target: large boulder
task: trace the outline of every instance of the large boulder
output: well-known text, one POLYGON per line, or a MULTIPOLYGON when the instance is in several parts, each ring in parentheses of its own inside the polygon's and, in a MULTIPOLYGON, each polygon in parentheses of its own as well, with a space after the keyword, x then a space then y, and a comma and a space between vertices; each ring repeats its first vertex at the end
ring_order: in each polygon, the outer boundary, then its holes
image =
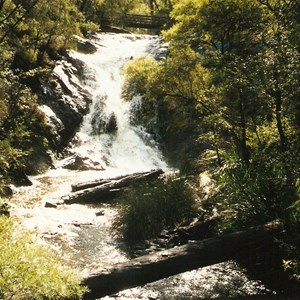
POLYGON ((66 169, 73 170, 82 170, 80 171, 89 170, 104 170, 104 169, 100 164, 99 162, 95 162, 90 159, 86 157, 83 157, 78 154, 75 154, 67 160, 65 164, 62 167, 66 169))
POLYGON ((92 54, 96 52, 97 51, 97 47, 94 44, 87 40, 79 39, 77 41, 77 49, 78 51, 83 53, 92 54))
POLYGON ((53 144, 59 149, 65 147, 74 136, 79 127, 82 122, 84 115, 88 112, 91 101, 91 96, 81 83, 81 80, 83 76, 84 64, 82 61, 70 57, 66 60, 58 61, 50 79, 42 85, 42 90, 39 94, 40 109, 45 113, 47 122, 52 130, 52 134, 53 144))

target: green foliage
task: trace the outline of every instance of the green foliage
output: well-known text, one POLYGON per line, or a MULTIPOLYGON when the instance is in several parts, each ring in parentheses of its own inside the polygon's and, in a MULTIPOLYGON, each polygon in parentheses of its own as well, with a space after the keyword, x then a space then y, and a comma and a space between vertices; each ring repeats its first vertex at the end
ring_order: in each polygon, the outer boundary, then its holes
MULTIPOLYGON (((182 156, 175 145, 179 145, 180 148, 187 148, 183 151, 197 152, 198 147, 197 142, 199 115, 205 111, 205 100, 208 96, 209 92, 205 83, 209 81, 210 75, 200 64, 200 57, 188 46, 185 47, 170 47, 170 56, 165 60, 157 62, 152 58, 144 57, 131 61, 126 67, 124 71, 125 77, 125 82, 123 92, 124 98, 128 100, 134 98, 135 95, 140 95, 142 99, 141 112, 141 121, 149 130, 149 125, 153 119, 157 119, 160 126, 160 130, 159 134, 166 146, 170 151, 168 155, 170 159, 174 164, 189 173, 190 164, 189 158, 182 156), (190 138, 187 144, 185 138, 190 138), (198 106, 201 107, 198 111, 198 106)), ((197 154, 193 153, 190 160, 193 160, 197 154)))
POLYGON ((188 161, 190 152, 185 147, 183 154, 171 135, 176 132, 176 139, 183 138, 187 145, 196 148, 184 132, 189 132, 195 141, 195 132, 207 150, 214 150, 217 156, 220 169, 215 170, 218 189, 212 200, 224 217, 224 221, 220 224, 221 230, 235 230, 279 218, 284 222, 287 234, 281 238, 286 254, 286 267, 299 274, 299 198, 297 194, 297 183, 300 177, 299 151, 300 109, 299 103, 300 89, 300 59, 299 36, 300 30, 299 1, 263 0, 174 0, 171 15, 175 24, 162 34, 169 45, 169 53, 166 59, 153 65, 152 71, 140 69, 128 69, 129 82, 126 90, 133 93, 138 92, 143 95, 143 104, 145 108, 150 98, 154 104, 159 119, 167 130, 162 129, 164 141, 172 141, 171 145, 181 154, 181 159, 188 161))
POLYGON ((77 0, 76 3, 81 13, 83 13, 85 17, 88 22, 97 22, 99 23, 102 15, 106 0, 77 0))
POLYGON ((125 81, 122 90, 122 95, 125 100, 129 101, 135 99, 136 95, 142 98, 142 104, 140 108, 139 115, 139 120, 144 126, 148 126, 152 120, 156 118, 157 112, 157 100, 156 102, 157 80, 160 78, 159 75, 160 66, 154 59, 148 56, 143 56, 132 60, 127 64, 126 64, 123 70, 123 74, 125 77, 125 81))
POLYGON ((13 46, 15 53, 15 66, 20 67, 27 70, 43 62, 46 52, 57 51, 69 46, 73 38, 73 34, 79 34, 79 24, 84 21, 84 18, 75 5, 74 0, 69 0, 65 1, 59 0, 52 1, 50 6, 46 0, 35 1, 5 1, 2 9, 0 12, 0 19, 5 20, 0 23, 0 46, 4 41, 13 46))
POLYGON ((120 13, 123 14, 127 14, 131 13, 136 14, 149 14, 150 12, 149 8, 145 3, 144 1, 140 0, 106 0, 105 3, 104 7, 104 11, 106 15, 111 15, 120 13))
POLYGON ((207 2, 206 0, 184 0, 180 1, 174 1, 173 9, 170 14, 171 18, 176 21, 174 25, 164 33, 165 38, 174 42, 178 42, 180 44, 189 44, 190 40, 192 40, 197 37, 197 32, 195 32, 196 27, 199 22, 199 11, 203 4, 207 2))
POLYGON ((131 243, 155 237, 165 228, 173 227, 180 224, 191 220, 195 215, 195 200, 193 192, 191 188, 183 178, 169 178, 164 180, 158 180, 152 184, 147 183, 135 187, 125 194, 124 193, 118 217, 114 225, 117 231, 121 233, 125 240, 131 243))
POLYGON ((81 32, 85 35, 99 31, 100 27, 101 26, 93 22, 86 22, 82 24, 81 23, 80 28, 81 32))
POLYGON ((9 218, 0 215, 0 299, 44 299, 80 299, 85 291, 84 287, 80 286, 80 279, 73 271, 62 265, 54 254, 37 244, 29 234, 18 228, 16 223, 9 218))
POLYGON ((296 201, 293 202, 292 205, 287 208, 287 212, 288 214, 286 220, 286 226, 287 230, 280 240, 280 244, 281 248, 285 251, 286 255, 284 261, 283 266, 288 273, 291 277, 299 282, 300 280, 300 183, 299 178, 296 183, 297 192, 297 196, 296 201))
MULTIPOLYGON (((175 2, 172 16, 176 21, 175 25, 163 35, 171 43, 171 47, 181 49, 191 46, 189 58, 195 56, 192 51, 199 54, 197 61, 191 68, 189 59, 182 59, 180 51, 172 52, 163 69, 171 68, 177 75, 176 68, 172 68, 172 61, 177 62, 178 66, 183 65, 182 69, 190 78, 189 82, 184 76, 178 76, 182 92, 198 102, 198 107, 204 115, 201 126, 207 131, 205 135, 212 147, 218 146, 238 155, 245 165, 249 166, 251 155, 257 151, 268 147, 272 144, 278 143, 283 151, 287 150, 287 144, 295 140, 299 127, 299 105, 295 97, 299 97, 299 60, 298 44, 292 42, 295 34, 290 25, 296 26, 299 22, 298 14, 294 12, 297 7, 297 2, 287 3, 283 1, 251 1, 237 0, 199 1, 188 0, 175 2), (200 66, 201 74, 210 74, 202 77, 202 84, 198 85, 191 84, 192 78, 200 78, 192 73, 200 66), (186 83, 186 89, 182 88, 186 83)), ((176 86, 169 84, 174 77, 170 71, 167 77, 165 88, 170 87, 176 90, 176 86)))
POLYGON ((231 154, 227 157, 226 164, 214 175, 218 186, 216 191, 206 204, 215 208, 221 216, 218 229, 222 232, 227 231, 234 231, 248 228, 255 225, 260 225, 279 218, 284 223, 285 231, 277 236, 277 242, 283 251, 284 268, 292 278, 299 280, 300 276, 300 259, 299 255, 300 251, 300 243, 299 236, 300 230, 299 223, 300 219, 299 192, 299 158, 296 149, 291 149, 282 156, 279 149, 269 149, 252 156, 251 164, 247 167, 244 165, 231 154))
POLYGON ((292 189, 287 181, 285 172, 287 163, 283 157, 274 157, 271 162, 262 154, 254 159, 250 167, 246 167, 237 162, 233 162, 222 169, 218 175, 219 188, 217 192, 214 196, 214 200, 216 205, 224 216, 223 220, 220 225, 221 230, 227 230, 231 231, 255 225, 263 224, 272 220, 286 217, 284 211, 292 204, 295 199, 292 189))
POLYGON ((45 123, 44 115, 40 113, 37 106, 36 97, 27 87, 19 83, 20 78, 8 71, 0 77, 0 87, 2 94, 0 100, 0 105, 2 109, 0 116, 0 123, 1 127, 0 134, 0 147, 1 151, 0 160, 0 171, 3 177, 13 177, 18 174, 19 170, 24 170, 29 168, 37 170, 39 165, 34 165, 38 157, 47 157, 46 153, 48 144, 45 138, 50 132, 45 123), (35 158, 33 161, 31 158, 35 158))
POLYGON ((123 95, 126 100, 132 100, 136 95, 140 95, 145 99, 151 97, 151 91, 154 87, 154 81, 157 75, 159 67, 158 63, 152 58, 147 56, 144 56, 130 61, 128 64, 126 64, 123 70, 123 74, 125 77, 125 82, 123 88, 123 95))

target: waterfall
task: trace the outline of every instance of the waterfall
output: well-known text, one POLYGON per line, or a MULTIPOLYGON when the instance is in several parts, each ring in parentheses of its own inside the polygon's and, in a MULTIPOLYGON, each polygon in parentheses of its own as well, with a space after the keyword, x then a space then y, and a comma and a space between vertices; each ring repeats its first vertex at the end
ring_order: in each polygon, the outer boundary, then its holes
MULTIPOLYGON (((53 249, 69 264, 77 269, 84 276, 93 272, 98 272, 119 262, 127 261, 128 257, 117 240, 112 229, 112 223, 117 214, 115 206, 108 203, 101 204, 85 205, 78 204, 66 205, 61 202, 61 197, 71 192, 71 184, 96 179, 109 177, 112 173, 116 175, 157 168, 168 169, 156 144, 141 126, 135 127, 130 124, 131 104, 122 100, 121 91, 124 79, 119 73, 126 62, 135 57, 148 53, 157 57, 161 57, 159 50, 160 41, 158 37, 123 34, 101 34, 92 41, 99 48, 95 54, 86 54, 74 52, 70 55, 84 62, 86 66, 82 83, 92 96, 92 101, 89 114, 86 115, 71 151, 83 157, 87 157, 103 165, 106 171, 83 171, 63 169, 58 167, 42 175, 31 177, 34 185, 26 187, 20 187, 15 190, 15 195, 10 204, 12 208, 12 215, 19 218, 26 229, 34 230, 41 238, 40 242, 53 249), (56 205, 46 207, 45 202, 56 205)), ((102 299, 178 299, 215 298, 229 295, 234 297, 241 295, 263 293, 266 289, 258 282, 249 280, 237 265, 233 261, 184 273, 151 284, 121 292, 116 296, 108 296, 102 299)), ((156 246, 152 245, 149 250, 153 252, 156 246)))
POLYGON ((145 35, 141 36, 129 34, 101 34, 94 42, 98 49, 96 53, 92 54, 86 54, 75 52, 71 54, 74 58, 78 59, 84 62, 86 66, 83 81, 84 88, 88 90, 92 96, 92 102, 89 114, 85 116, 83 123, 80 130, 77 135, 77 140, 79 141, 73 149, 73 151, 83 157, 87 157, 96 162, 99 162, 105 169, 116 168, 120 171, 127 172, 144 171, 156 168, 166 169, 167 166, 155 142, 142 126, 134 126, 130 123, 132 103, 128 102, 122 100, 121 92, 124 79, 121 74, 122 66, 131 59, 147 54, 159 41, 158 37, 145 35))

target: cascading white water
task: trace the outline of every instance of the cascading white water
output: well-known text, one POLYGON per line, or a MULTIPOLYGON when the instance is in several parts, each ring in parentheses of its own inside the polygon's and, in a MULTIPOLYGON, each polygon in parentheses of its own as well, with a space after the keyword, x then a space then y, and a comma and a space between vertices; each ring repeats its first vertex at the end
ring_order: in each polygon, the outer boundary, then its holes
POLYGON ((125 63, 131 59, 145 54, 150 46, 158 42, 158 37, 148 36, 139 36, 127 34, 106 34, 100 36, 96 43, 98 50, 95 54, 85 54, 74 52, 72 56, 86 63, 86 68, 84 78, 84 87, 91 93, 93 100, 89 113, 84 119, 82 127, 77 136, 79 144, 72 150, 84 157, 88 157, 93 161, 99 162, 106 168, 116 168, 121 172, 125 172, 129 173, 139 171, 146 171, 155 168, 167 169, 167 166, 157 146, 150 136, 146 134, 142 127, 135 127, 130 124, 130 108, 131 104, 122 100, 121 92, 124 79, 121 74, 121 70, 125 63), (113 130, 107 130, 108 126, 112 126, 113 130), (114 132, 115 127, 118 129, 114 132))

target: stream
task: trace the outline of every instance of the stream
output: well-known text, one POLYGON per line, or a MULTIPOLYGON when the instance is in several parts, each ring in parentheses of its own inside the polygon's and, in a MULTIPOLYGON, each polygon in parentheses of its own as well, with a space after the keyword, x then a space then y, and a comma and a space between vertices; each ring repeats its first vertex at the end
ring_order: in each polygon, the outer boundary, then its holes
MULTIPOLYGON (((13 215, 21 219, 24 227, 35 232, 41 243, 59 253, 64 262, 74 268, 83 276, 102 270, 116 263, 128 260, 128 255, 118 241, 112 228, 113 221, 117 214, 116 208, 112 204, 82 205, 78 204, 64 205, 61 199, 71 192, 71 184, 97 179, 108 178, 120 175, 160 168, 166 171, 170 170, 156 143, 141 126, 133 126, 130 121, 134 110, 141 100, 137 97, 132 103, 122 101, 121 92, 123 81, 121 70, 124 64, 131 59, 143 55, 162 56, 166 50, 159 37, 147 35, 113 34, 96 35, 91 42, 99 49, 93 54, 85 54, 72 51, 71 56, 86 63, 82 85, 91 94, 92 102, 89 113, 85 117, 81 127, 68 151, 72 155, 87 157, 93 162, 101 166, 101 170, 80 171, 64 169, 69 157, 55 161, 55 167, 42 175, 30 177, 33 186, 14 188, 14 198, 11 203, 13 215), (46 203, 55 203, 56 207, 45 207, 46 203)), ((245 271, 233 261, 224 263, 188 272, 140 287, 127 290, 112 296, 107 296, 101 299, 196 299, 266 294, 268 291, 260 282, 250 279, 245 271)))

